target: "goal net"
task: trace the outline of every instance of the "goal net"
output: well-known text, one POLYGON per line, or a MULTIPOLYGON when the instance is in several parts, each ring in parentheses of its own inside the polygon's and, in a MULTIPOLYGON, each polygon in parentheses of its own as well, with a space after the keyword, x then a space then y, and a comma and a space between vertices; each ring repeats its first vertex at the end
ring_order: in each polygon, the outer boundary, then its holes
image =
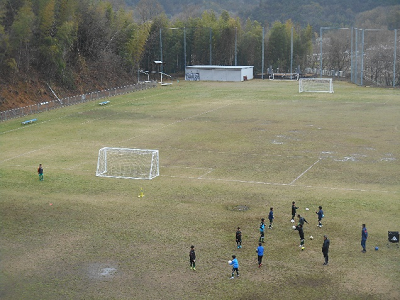
POLYGON ((333 93, 333 87, 332 78, 301 78, 299 81, 299 92, 322 92, 333 93))
POLYGON ((137 149, 104 147, 99 150, 97 167, 96 176, 103 177, 135 179, 152 179, 159 176, 159 154, 158 150, 137 149))

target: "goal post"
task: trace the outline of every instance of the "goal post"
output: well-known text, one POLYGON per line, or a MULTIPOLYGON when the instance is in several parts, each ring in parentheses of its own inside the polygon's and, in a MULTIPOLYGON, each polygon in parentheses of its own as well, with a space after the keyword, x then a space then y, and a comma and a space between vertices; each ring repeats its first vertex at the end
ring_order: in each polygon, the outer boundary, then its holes
POLYGON ((300 78, 299 81, 299 91, 300 93, 305 92, 320 92, 333 93, 333 85, 332 78, 300 78))
POLYGON ((99 150, 96 176, 101 177, 135 179, 152 179, 159 176, 159 150, 138 149, 105 147, 99 150))

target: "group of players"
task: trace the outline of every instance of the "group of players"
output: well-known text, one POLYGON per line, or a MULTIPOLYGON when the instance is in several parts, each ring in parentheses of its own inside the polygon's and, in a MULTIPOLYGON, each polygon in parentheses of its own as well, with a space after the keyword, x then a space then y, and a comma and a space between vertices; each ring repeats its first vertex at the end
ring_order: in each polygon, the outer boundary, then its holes
MULTIPOLYGON (((259 269, 262 265, 262 261, 264 252, 264 248, 262 245, 265 241, 265 230, 266 226, 264 217, 262 219, 259 227, 260 235, 259 242, 258 246, 256 250, 258 257, 258 263, 259 269)), ((309 224, 306 219, 299 214, 297 214, 298 220, 298 224, 292 228, 299 232, 300 240, 300 244, 301 250, 305 250, 304 243, 305 240, 303 227, 305 223, 309 224)), ((232 278, 233 280, 235 272, 237 277, 239 277, 239 263, 235 255, 232 255, 232 259, 228 261, 228 264, 232 266, 231 280, 232 278)), ((328 254, 330 241, 325 234, 322 250, 325 260, 324 266, 328 264, 328 254)), ((189 254, 190 262, 190 268, 195 271, 195 261, 196 257, 194 247, 192 244, 189 254)), ((236 244, 238 249, 242 248, 242 233, 240 227, 237 227, 236 234, 236 244)), ((322 226, 322 218, 324 217, 324 213, 321 206, 319 206, 319 210, 316 212, 318 219, 318 227, 321 228, 322 226)), ((273 226, 274 214, 273 207, 270 207, 270 210, 268 216, 269 223, 268 228, 272 230, 273 226)), ((298 207, 297 208, 294 200, 292 203, 292 215, 291 222, 294 223, 298 207)))
MULTIPOLYGON (((258 246, 256 250, 258 257, 258 263, 259 269, 262 265, 262 261, 264 252, 264 248, 262 245, 265 241, 265 230, 266 226, 264 217, 262 219, 259 227, 260 235, 259 242, 258 246)), ((301 250, 304 250, 304 242, 305 240, 303 227, 305 223, 309 223, 306 219, 299 214, 297 214, 298 220, 298 224, 292 228, 299 232, 300 240, 300 244, 301 250)), ((234 277, 235 271, 238 278, 239 276, 239 264, 235 255, 232 255, 232 259, 227 262, 232 266, 232 270, 231 279, 235 278, 234 277)), ((330 242, 327 236, 324 234, 324 242, 322 247, 322 251, 325 259, 324 265, 328 265, 328 255, 330 242)), ((242 233, 240 227, 238 227, 236 233, 236 244, 238 249, 242 248, 242 233)), ((324 217, 324 213, 321 206, 319 206, 319 210, 316 212, 318 219, 318 227, 322 229, 322 218, 324 217)), ((270 207, 270 210, 268 216, 269 223, 268 228, 272 230, 273 226, 274 214, 273 207, 270 207)), ((297 209, 295 201, 292 201, 292 217, 291 222, 294 223, 296 215, 297 209)))
MULTIPOLYGON (((299 214, 297 215, 298 219, 298 223, 297 226, 293 226, 293 229, 298 231, 299 232, 300 240, 300 246, 303 251, 304 249, 304 234, 303 227, 306 222, 308 224, 307 220, 299 214)), ((324 213, 322 209, 322 206, 319 206, 319 209, 316 213, 318 217, 318 225, 317 225, 320 229, 323 225, 322 224, 322 218, 324 217, 324 213)), ((292 203, 292 217, 291 222, 294 223, 294 218, 295 218, 298 207, 297 208, 294 200, 292 203)))

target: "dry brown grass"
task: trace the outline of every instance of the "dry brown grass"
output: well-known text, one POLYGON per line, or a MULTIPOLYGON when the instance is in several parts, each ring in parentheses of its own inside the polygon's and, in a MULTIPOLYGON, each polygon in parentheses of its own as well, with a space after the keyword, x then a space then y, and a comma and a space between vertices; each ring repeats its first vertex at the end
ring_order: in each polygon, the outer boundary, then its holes
POLYGON ((172 86, 114 98, 106 108, 89 103, 39 115, 36 125, 20 128, 19 119, 0 124, 0 173, 2 184, 0 192, 1 257, 0 298, 5 299, 291 299, 295 297, 310 299, 399 299, 400 251, 394 247, 386 247, 387 230, 398 230, 399 196, 399 91, 361 88, 343 83, 335 83, 335 95, 298 94, 296 83, 253 80, 242 83, 181 82, 172 86), (160 149, 160 177, 150 181, 123 180, 94 177, 98 150, 105 146, 160 149), (275 216, 274 228, 266 232, 266 252, 262 269, 257 268, 255 251, 258 239, 258 225, 261 217, 266 217, 270 206, 274 206, 275 216), (314 240, 306 240, 306 251, 300 251, 298 233, 291 230, 290 205, 295 200, 310 224, 305 227, 306 237, 313 234, 314 240), (230 269, 226 261, 235 253, 240 261, 241 278, 229 281, 230 269), (324 233, 331 238, 330 266, 324 267, 321 247, 324 233), (367 254, 360 253, 361 223, 366 223, 370 233, 367 254), (189 269, 188 252, 191 244, 196 245, 197 259, 196 273, 189 269), (326 214, 323 229, 317 228, 315 210, 321 204, 326 214), (243 249, 236 249, 234 236, 237 225, 243 230, 243 249), (38 163, 44 163, 45 181, 39 182, 35 174, 38 163), (145 197, 137 198, 140 187, 144 188, 145 197), (375 244, 381 248, 374 252, 375 244))

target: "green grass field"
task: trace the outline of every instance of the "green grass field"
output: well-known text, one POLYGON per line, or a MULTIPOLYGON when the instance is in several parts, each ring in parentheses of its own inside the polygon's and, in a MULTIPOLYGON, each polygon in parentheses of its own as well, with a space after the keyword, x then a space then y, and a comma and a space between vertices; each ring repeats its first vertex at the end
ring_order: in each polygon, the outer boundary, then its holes
POLYGON ((400 90, 358 87, 347 83, 334 82, 335 94, 298 93, 298 82, 289 82, 252 80, 240 83, 176 82, 172 85, 112 98, 106 107, 92 102, 0 123, 0 299, 378 299, 400 299, 400 249, 393 244, 387 246, 388 231, 399 231, 400 163, 400 90), (158 149, 160 154, 160 176, 152 180, 139 180, 100 178, 95 176, 99 148, 106 147, 158 149), (267 217, 270 205, 275 209, 274 229, 267 230, 263 266, 258 268, 256 251, 260 218, 267 217), (296 201, 299 211, 310 222, 305 227, 305 251, 299 249, 299 236, 290 223, 292 201, 296 201), (229 280, 231 268, 227 263, 233 253, 238 257, 242 277, 229 280), (330 237, 330 265, 324 266, 321 250, 324 233, 330 237), (361 253, 361 223, 366 223, 369 233, 366 254, 361 253), (189 251, 192 244, 197 248, 196 272, 189 269, 189 251), (236 249, 235 232, 239 225, 243 230, 243 249, 236 249), (317 228, 316 210, 320 204, 324 210, 323 228, 317 228), (44 168, 44 182, 39 182, 36 170, 40 162, 44 168), (21 121, 37 117, 37 123, 22 126, 21 121), (144 197, 139 198, 140 188, 144 190, 144 197))

